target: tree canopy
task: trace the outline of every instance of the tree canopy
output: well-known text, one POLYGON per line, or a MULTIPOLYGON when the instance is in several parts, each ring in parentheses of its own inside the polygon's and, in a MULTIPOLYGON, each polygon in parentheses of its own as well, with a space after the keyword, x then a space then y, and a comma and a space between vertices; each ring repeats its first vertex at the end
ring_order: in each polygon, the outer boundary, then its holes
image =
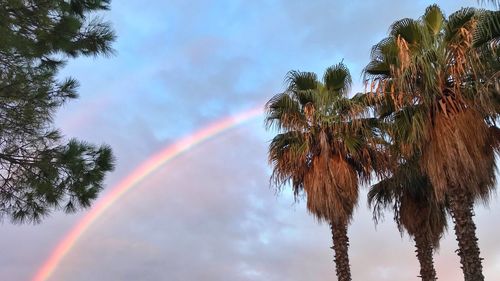
POLYGON ((53 118, 58 108, 68 101, 77 97, 78 82, 74 78, 58 79, 58 72, 63 66, 67 59, 82 56, 108 55, 112 53, 111 44, 116 37, 109 24, 102 21, 96 13, 109 9, 110 0, 33 1, 1 0, 0 5, 0 76, 0 216, 7 216, 14 222, 38 222, 53 210, 60 209, 70 212, 89 206, 101 190, 105 174, 113 169, 113 157, 110 148, 106 145, 96 146, 74 139, 66 140, 53 124, 53 118))

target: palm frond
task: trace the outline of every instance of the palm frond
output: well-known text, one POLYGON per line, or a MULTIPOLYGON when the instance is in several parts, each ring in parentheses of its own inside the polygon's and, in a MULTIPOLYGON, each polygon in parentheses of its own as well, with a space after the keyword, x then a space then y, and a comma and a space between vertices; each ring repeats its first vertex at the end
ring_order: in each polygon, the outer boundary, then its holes
POLYGON ((429 177, 435 189, 438 199, 443 201, 449 186, 466 190, 474 198, 480 198, 486 201, 491 195, 491 190, 495 187, 496 181, 495 175, 496 169, 494 150, 494 141, 488 127, 484 121, 483 116, 476 111, 469 109, 457 114, 451 119, 441 115, 435 118, 434 125, 430 129, 429 136, 431 140, 424 148, 426 152, 422 157, 422 168, 429 177))
POLYGON ((318 88, 318 79, 316 74, 312 72, 305 72, 294 70, 288 72, 285 78, 285 83, 289 91, 299 91, 314 90, 318 88))
POLYGON ((447 23, 445 26, 445 40, 448 42, 453 41, 454 39, 467 24, 471 22, 474 18, 477 10, 473 8, 467 7, 469 8, 463 8, 451 14, 448 18, 447 23))
POLYGON ((477 26, 473 35, 473 47, 479 47, 489 43, 493 45, 489 47, 497 47, 500 42, 500 11, 483 11, 479 13, 477 26))
POLYGON ((390 65, 383 61, 372 60, 364 69, 365 79, 369 77, 372 78, 386 78, 391 74, 390 69, 390 65))
POLYGON ((441 32, 443 27, 445 23, 445 17, 443 12, 439 7, 439 6, 435 4, 426 8, 426 10, 422 18, 423 22, 433 36, 437 35, 441 32))
POLYGON ((325 72, 323 80, 327 90, 331 91, 331 92, 340 94, 341 96, 345 96, 349 91, 351 87, 352 83, 352 79, 349 71, 346 65, 342 63, 339 63, 328 68, 325 72))
POLYGON ((269 146, 269 152, 268 156, 269 162, 273 168, 273 172, 270 179, 272 184, 278 189, 291 182, 294 189, 294 193, 297 197, 300 193, 302 185, 303 177, 307 168, 307 159, 310 149, 308 140, 306 135, 296 131, 287 132, 279 134, 274 137, 269 146))
POLYGON ((294 129, 299 129, 307 126, 307 122, 301 108, 300 104, 286 93, 282 93, 276 95, 267 102, 265 106, 266 115, 265 122, 267 128, 273 127, 279 130, 294 129))
POLYGON ((419 21, 409 18, 404 18, 393 23, 390 28, 390 35, 395 38, 401 37, 410 44, 413 44, 421 41, 422 37, 422 34, 419 21))
MULTIPOLYGON (((394 65, 399 65, 398 60, 399 49, 394 38, 393 37, 389 37, 382 40, 378 43, 373 46, 371 50, 371 60, 369 64, 363 69, 363 75, 365 80, 371 80, 386 79, 390 78, 391 72, 394 68, 394 65)), ((372 92, 374 87, 371 84, 370 88, 370 92, 372 92)))

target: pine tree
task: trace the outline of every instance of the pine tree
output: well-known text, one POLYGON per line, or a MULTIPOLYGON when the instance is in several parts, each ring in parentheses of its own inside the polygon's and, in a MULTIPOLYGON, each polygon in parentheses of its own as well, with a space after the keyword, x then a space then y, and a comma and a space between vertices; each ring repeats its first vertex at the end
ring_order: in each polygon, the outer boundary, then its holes
POLYGON ((101 190, 105 174, 113 169, 113 157, 110 148, 105 145, 97 146, 76 140, 65 140, 53 125, 53 117, 57 109, 66 102, 77 97, 78 82, 71 77, 61 81, 55 78, 67 59, 82 56, 108 55, 112 53, 111 45, 115 36, 109 24, 97 18, 96 13, 109 9, 110 0, 0 0, 0 216, 9 218, 14 222, 38 222, 53 210, 61 209, 70 212, 89 206, 101 190))

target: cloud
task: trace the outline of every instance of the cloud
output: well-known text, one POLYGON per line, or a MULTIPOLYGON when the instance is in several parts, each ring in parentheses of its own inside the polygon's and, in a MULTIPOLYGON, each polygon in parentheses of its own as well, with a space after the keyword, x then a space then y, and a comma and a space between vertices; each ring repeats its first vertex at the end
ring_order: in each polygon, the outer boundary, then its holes
MULTIPOLYGON (((277 197, 268 188, 269 169, 265 164, 266 148, 261 136, 255 134, 254 128, 261 122, 256 121, 249 126, 241 127, 192 150, 187 154, 167 164, 125 196, 100 218, 83 237, 58 268, 53 280, 175 280, 276 280, 320 280, 335 274, 329 229, 327 225, 317 223, 306 211, 303 202, 295 205, 288 191, 277 197)), ((389 213, 386 221, 375 229, 369 212, 362 200, 349 230, 350 238, 350 254, 353 276, 356 280, 411 280, 418 276, 418 265, 414 252, 413 244, 406 236, 401 239, 389 213)), ((461 274, 456 256, 453 233, 449 233, 436 260, 440 280, 456 280, 461 274)), ((485 268, 494 268, 495 258, 499 250, 494 241, 498 230, 479 232, 482 243, 483 255, 486 259, 485 268)), ((477 220, 479 229, 486 227, 492 216, 480 210, 477 220)))
MULTIPOLYGON (((430 1, 369 1, 346 3, 338 1, 202 1, 176 1, 123 2, 113 1, 113 7, 106 17, 113 22, 119 36, 115 46, 118 54, 113 58, 81 59, 71 61, 60 76, 73 76, 81 82, 80 99, 65 106, 58 115, 57 122, 67 136, 111 145, 118 160, 116 171, 107 178, 107 191, 140 163, 161 148, 215 120, 254 106, 283 90, 283 76, 292 69, 321 72, 328 66, 344 58, 358 84, 354 89, 361 90, 359 75, 368 58, 370 46, 385 36, 389 24, 399 18, 420 16, 430 1)), ((322 280, 335 275, 330 231, 327 225, 318 225, 305 210, 304 202, 295 205, 289 191, 277 196, 268 188, 269 170, 266 157, 267 144, 273 133, 265 133, 260 119, 191 150, 149 177, 106 212, 82 238, 57 270, 53 280, 282 280, 322 280)), ((390 216, 375 230, 362 195, 360 205, 350 228, 350 254, 353 276, 357 280, 413 280, 419 274, 412 242, 405 236, 402 240, 390 216)), ((0 229, 0 246, 5 254, 0 257, 0 280, 27 280, 69 229, 84 213, 75 215, 55 214, 38 226, 13 226, 6 223, 0 229)), ((490 222, 500 213, 499 200, 492 200, 492 210, 478 209, 477 223, 486 276, 488 280, 500 274, 500 249, 496 242, 500 229, 490 222)), ((453 232, 451 229, 435 261, 441 281, 461 279, 453 232)), ((475 1, 463 0, 440 3, 448 13, 464 5, 474 5, 475 1)))

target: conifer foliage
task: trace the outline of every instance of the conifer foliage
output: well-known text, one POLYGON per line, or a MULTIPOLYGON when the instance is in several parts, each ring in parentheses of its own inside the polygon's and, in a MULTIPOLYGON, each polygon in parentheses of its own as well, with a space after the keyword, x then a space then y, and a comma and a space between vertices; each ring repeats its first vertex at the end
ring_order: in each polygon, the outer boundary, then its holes
POLYGON ((101 189, 105 174, 113 169, 113 157, 110 149, 107 145, 95 146, 79 140, 66 140, 53 125, 53 117, 57 109, 68 101, 77 97, 78 82, 71 77, 60 81, 56 76, 67 59, 82 56, 108 55, 112 53, 111 44, 115 37, 110 25, 99 18, 97 13, 109 9, 110 0, 0 0, 0 216, 9 218, 14 222, 38 222, 52 210, 61 209, 71 212, 83 207, 89 207, 101 189))

